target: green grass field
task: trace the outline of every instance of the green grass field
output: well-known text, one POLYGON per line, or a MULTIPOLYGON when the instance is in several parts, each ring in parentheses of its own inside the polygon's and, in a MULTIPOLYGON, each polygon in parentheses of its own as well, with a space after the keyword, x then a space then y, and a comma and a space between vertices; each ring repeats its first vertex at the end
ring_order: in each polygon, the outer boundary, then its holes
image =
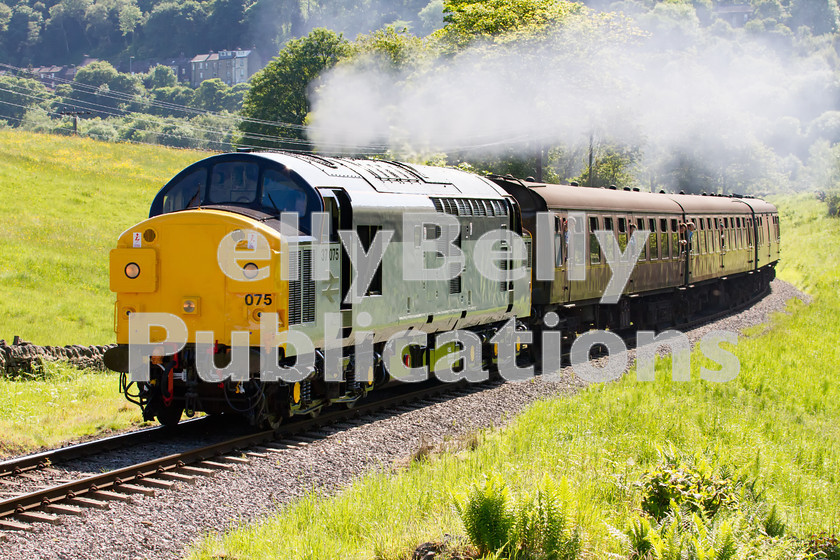
POLYGON ((59 446, 67 442, 125 429, 142 424, 139 409, 126 401, 118 391, 118 377, 114 374, 79 370, 62 362, 45 363, 44 370, 34 379, 10 379, 0 376, 0 458, 32 451, 44 447, 50 448, 59 446))
POLYGON ((108 287, 108 254, 122 231, 147 217, 152 198, 163 184, 183 167, 208 154, 140 145, 103 143, 85 139, 0 130, 0 319, 0 337, 10 341, 14 334, 39 345, 104 344, 113 342, 113 296, 108 287))
MULTIPOLYGON (((407 559, 418 544, 442 539, 444 534, 465 535, 465 530, 453 506, 453 495, 461 494, 485 474, 498 473, 511 489, 531 491, 545 474, 569 487, 564 500, 584 535, 584 558, 631 558, 623 533, 639 514, 642 495, 638 484, 668 448, 696 463, 752 481, 764 492, 760 507, 776 507, 787 537, 777 536, 770 523, 741 513, 716 525, 715 535, 728 530, 738 536, 736 556, 690 554, 673 558, 784 558, 805 557, 798 540, 822 531, 835 532, 840 529, 840 388, 836 380, 840 345, 840 221, 825 218, 825 208, 816 201, 802 196, 777 199, 782 215, 784 252, 780 275, 814 295, 812 305, 792 303, 786 313, 776 314, 768 331, 740 341, 735 351, 741 362, 741 374, 730 383, 714 384, 698 380, 698 356, 693 356, 693 381, 677 384, 670 380, 670 359, 658 362, 656 382, 638 383, 633 374, 616 383, 594 386, 574 396, 537 402, 504 430, 483 433, 478 447, 412 464, 408 469, 368 475, 334 498, 310 495, 263 522, 224 534, 210 535, 191 550, 190 558, 326 558, 407 559), (744 527, 757 525, 763 528, 750 536, 744 527)), ((691 533, 695 548, 702 534, 691 533)))
MULTIPOLYGON (((108 254, 122 231, 147 217, 152 198, 163 184, 180 169, 208 154, 140 145, 103 143, 85 139, 0 130, 0 337, 10 342, 15 335, 40 345, 105 344, 114 342, 113 321, 114 294, 109 291, 108 254)), ((37 379, 10 379, 0 376, 0 456, 26 452, 141 424, 140 411, 119 394, 116 374, 83 371, 61 364, 48 364, 37 379)))

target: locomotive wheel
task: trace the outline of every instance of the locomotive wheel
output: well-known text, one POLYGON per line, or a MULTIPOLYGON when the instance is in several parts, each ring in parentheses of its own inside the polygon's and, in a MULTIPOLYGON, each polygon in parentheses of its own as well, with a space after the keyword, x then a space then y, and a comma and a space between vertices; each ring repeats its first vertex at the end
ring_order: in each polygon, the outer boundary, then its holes
POLYGON ((269 429, 275 430, 279 429, 283 422, 283 416, 278 414, 269 414, 264 417, 264 426, 269 429))
POLYGON ((160 424, 164 426, 171 427, 178 424, 182 416, 184 409, 183 404, 178 405, 174 403, 173 405, 162 407, 157 411, 156 417, 160 424))

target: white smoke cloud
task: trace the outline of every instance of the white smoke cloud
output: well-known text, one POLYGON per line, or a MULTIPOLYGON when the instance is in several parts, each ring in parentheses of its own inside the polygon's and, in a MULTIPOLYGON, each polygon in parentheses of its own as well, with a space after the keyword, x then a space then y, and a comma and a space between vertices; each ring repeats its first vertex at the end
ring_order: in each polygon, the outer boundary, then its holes
POLYGON ((435 61, 430 70, 399 74, 377 70, 370 64, 342 65, 327 73, 313 95, 310 137, 321 151, 361 151, 359 147, 388 148, 397 153, 435 151, 486 154, 512 146, 530 150, 534 142, 576 144, 587 141, 591 133, 617 141, 643 145, 647 153, 701 141, 735 148, 759 141, 780 144, 780 158, 790 150, 791 139, 779 131, 806 130, 810 121, 832 108, 835 89, 832 70, 826 60, 816 54, 803 58, 732 32, 733 39, 717 37, 695 25, 675 24, 664 30, 659 19, 653 33, 631 41, 616 41, 621 34, 584 33, 578 25, 557 33, 554 39, 542 45, 480 46, 452 58, 435 61))

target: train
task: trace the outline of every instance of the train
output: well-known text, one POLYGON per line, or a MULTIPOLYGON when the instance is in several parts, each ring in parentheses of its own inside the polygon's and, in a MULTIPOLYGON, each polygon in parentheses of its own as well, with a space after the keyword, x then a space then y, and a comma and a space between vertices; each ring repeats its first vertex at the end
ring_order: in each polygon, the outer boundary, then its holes
POLYGON ((779 214, 773 204, 748 196, 708 196, 554 184, 402 162, 278 152, 239 152, 210 156, 183 169, 160 190, 152 202, 148 218, 122 233, 110 255, 110 289, 116 293, 113 322, 118 344, 106 353, 105 365, 121 374, 121 391, 142 409, 143 418, 173 426, 186 414, 236 412, 256 424, 273 427, 296 415, 315 416, 331 405, 351 407, 380 386, 430 377, 477 380, 506 364, 539 357, 539 337, 548 330, 571 336, 592 330, 665 329, 711 307, 726 309, 768 289, 780 252, 779 214), (604 300, 619 258, 633 254, 632 264, 613 301, 604 300))

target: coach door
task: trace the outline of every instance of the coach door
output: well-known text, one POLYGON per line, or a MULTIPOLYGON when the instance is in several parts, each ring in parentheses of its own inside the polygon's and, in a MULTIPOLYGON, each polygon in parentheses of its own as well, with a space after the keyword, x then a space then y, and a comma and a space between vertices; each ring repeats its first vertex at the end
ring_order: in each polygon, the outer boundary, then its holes
MULTIPOLYGON (((570 225, 568 215, 566 211, 554 212, 554 236, 555 240, 554 249, 554 276, 551 288, 550 303, 567 303, 569 300, 569 285, 567 272, 568 268, 569 254, 569 245, 570 225)), ((574 220, 570 227, 574 228, 574 220)))

